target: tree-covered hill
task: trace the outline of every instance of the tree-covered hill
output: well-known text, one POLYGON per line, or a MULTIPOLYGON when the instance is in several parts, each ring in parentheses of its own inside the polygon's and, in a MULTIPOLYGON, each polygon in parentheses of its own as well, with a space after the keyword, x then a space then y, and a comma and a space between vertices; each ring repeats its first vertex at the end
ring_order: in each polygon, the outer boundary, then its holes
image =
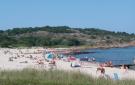
POLYGON ((36 46, 50 46, 48 47, 55 46, 79 46, 83 45, 92 46, 101 45, 99 46, 110 45, 114 45, 127 43, 135 40, 135 34, 129 34, 125 32, 113 32, 99 29, 93 28, 72 28, 65 26, 61 26, 53 27, 49 26, 45 26, 43 27, 39 27, 17 28, 10 29, 3 31, 4 30, 0 30, 0 46, 3 47, 16 47, 29 46, 27 47, 36 46))

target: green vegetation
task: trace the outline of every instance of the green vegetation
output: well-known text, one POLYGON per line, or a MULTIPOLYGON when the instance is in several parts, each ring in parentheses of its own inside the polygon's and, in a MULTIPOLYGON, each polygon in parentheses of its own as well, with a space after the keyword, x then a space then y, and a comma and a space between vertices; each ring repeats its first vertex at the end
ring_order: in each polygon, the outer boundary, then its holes
POLYGON ((95 79, 87 75, 79 73, 78 71, 78 73, 72 72, 66 72, 54 70, 55 71, 49 70, 51 71, 40 70, 40 71, 32 69, 25 69, 21 71, 13 70, 15 71, 1 71, 0 74, 0 85, 134 85, 135 83, 135 81, 131 80, 121 80, 117 81, 101 79, 95 79))
POLYGON ((6 31, 0 30, 0 47, 19 47, 26 46, 24 47, 41 46, 50 46, 48 47, 57 46, 80 46, 84 45, 89 46, 95 46, 100 44, 101 46, 108 45, 114 45, 118 44, 127 43, 135 40, 135 34, 129 34, 125 32, 114 32, 103 30, 98 29, 94 28, 84 28, 86 29, 78 28, 72 28, 65 26, 49 27, 51 26, 46 26, 42 27, 37 27, 31 28, 33 27, 23 28, 16 28, 5 30, 6 31))

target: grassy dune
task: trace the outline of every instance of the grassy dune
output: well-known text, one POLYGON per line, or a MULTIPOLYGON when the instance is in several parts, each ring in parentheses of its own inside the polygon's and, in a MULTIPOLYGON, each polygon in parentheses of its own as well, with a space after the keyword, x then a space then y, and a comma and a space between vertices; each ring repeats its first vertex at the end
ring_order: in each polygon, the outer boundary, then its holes
POLYGON ((39 71, 32 69, 25 69, 21 71, 15 71, 17 70, 11 71, 1 71, 0 74, 0 85, 135 85, 135 81, 131 80, 114 81, 113 80, 97 79, 91 78, 90 76, 79 73, 58 71, 54 70, 56 71, 39 71))

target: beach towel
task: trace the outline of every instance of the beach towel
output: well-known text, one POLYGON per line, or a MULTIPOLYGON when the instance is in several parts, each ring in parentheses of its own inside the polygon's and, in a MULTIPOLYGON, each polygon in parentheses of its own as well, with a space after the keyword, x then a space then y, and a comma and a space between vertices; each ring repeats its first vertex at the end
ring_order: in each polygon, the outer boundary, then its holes
POLYGON ((112 79, 116 80, 119 80, 119 77, 117 73, 114 73, 114 78, 112 79))

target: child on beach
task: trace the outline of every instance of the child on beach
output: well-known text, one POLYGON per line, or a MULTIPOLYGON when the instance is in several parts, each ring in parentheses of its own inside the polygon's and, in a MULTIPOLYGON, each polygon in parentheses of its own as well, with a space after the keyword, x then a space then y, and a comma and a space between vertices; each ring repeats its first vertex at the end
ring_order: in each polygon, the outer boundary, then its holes
POLYGON ((100 77, 104 77, 105 73, 105 69, 101 66, 97 68, 96 73, 99 71, 100 71, 100 77))
POLYGON ((124 73, 128 72, 128 67, 124 65, 123 64, 120 68, 123 72, 124 73))
POLYGON ((100 70, 100 73, 99 78, 110 79, 112 78, 107 74, 105 74, 105 68, 101 67, 97 68, 96 74, 98 70, 99 72, 100 70))

